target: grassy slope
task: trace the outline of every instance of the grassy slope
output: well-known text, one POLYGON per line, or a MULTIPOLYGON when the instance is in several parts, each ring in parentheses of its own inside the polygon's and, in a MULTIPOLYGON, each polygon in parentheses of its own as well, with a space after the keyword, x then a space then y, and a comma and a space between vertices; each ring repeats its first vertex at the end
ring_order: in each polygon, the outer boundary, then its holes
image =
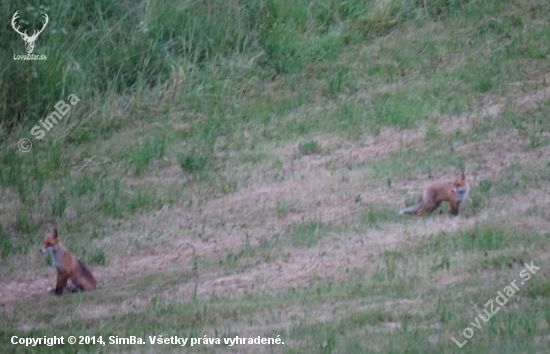
MULTIPOLYGON (((34 124, 30 110, 47 114, 63 95, 54 88, 60 78, 37 65, 44 92, 55 92, 49 101, 29 100, 27 118, 5 138, 1 157, 0 304, 0 347, 9 352, 26 352, 27 348, 10 346, 10 336, 91 335, 221 337, 282 336, 284 347, 196 346, 198 352, 372 353, 439 353, 459 350, 450 338, 463 339, 462 330, 481 312, 485 303, 516 278, 524 263, 533 261, 542 268, 499 313, 479 330, 460 352, 485 353, 545 352, 549 340, 548 210, 550 186, 550 95, 548 69, 549 9, 547 2, 535 1, 436 1, 428 10, 412 1, 349 2, 349 8, 321 0, 308 14, 306 2, 269 2, 247 7, 186 3, 175 9, 161 2, 112 8, 103 3, 104 17, 118 19, 97 24, 100 34, 76 30, 74 36, 106 48, 110 60, 75 44, 72 53, 82 61, 80 70, 73 66, 64 95, 74 91, 82 100, 67 119, 24 155, 15 146, 34 124), (44 290, 54 282, 54 271, 38 251, 42 229, 56 225, 69 248, 90 266, 100 284, 99 291, 53 298, 44 290), (447 179, 463 168, 474 187, 458 218, 448 218, 447 209, 419 220, 395 214, 405 202, 411 203, 431 177, 447 179), (194 27, 181 27, 189 13, 200 19, 194 27), (137 31, 123 33, 124 25, 142 22, 137 31), (133 70, 110 72, 120 63, 133 70)), ((177 347, 90 346, 62 347, 66 351, 176 352, 177 347)), ((52 53, 66 50, 53 35, 44 39, 50 65, 76 64, 52 53)), ((33 352, 57 352, 60 348, 36 347, 33 352)), ((76 8, 75 19, 88 9, 76 8)))

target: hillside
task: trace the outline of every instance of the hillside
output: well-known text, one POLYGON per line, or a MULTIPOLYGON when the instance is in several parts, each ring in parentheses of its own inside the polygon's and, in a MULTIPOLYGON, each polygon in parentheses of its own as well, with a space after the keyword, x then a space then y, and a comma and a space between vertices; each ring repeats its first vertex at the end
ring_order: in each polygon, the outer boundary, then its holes
POLYGON ((2 2, 0 95, 2 99, 0 167, 0 353, 98 352, 150 353, 165 352, 222 353, 547 353, 550 318, 550 211, 550 4, 544 0, 382 0, 140 1, 9 1, 2 2), (87 265, 99 283, 98 290, 54 297, 45 290, 56 282, 50 256, 39 254, 45 231, 57 227, 65 245, 87 265), (436 181, 451 181, 463 170, 472 188, 457 217, 450 216, 448 202, 435 212, 418 218, 397 213, 417 200, 423 188, 436 181), (101 335, 107 345, 91 344, 29 347, 11 344, 13 336, 35 338, 101 335), (50 20, 36 41, 34 54, 47 54, 47 60, 14 60, 14 55, 25 54, 25 43, 9 24, 16 10, 20 27, 30 33, 41 26, 45 12, 50 20), (150 344, 149 337, 220 338, 221 344, 198 344, 186 349, 176 344, 150 344), (52 114, 61 100, 71 109, 39 138, 31 130, 52 114), (511 295, 487 323, 478 317, 497 296, 499 292, 511 295), (284 344, 223 344, 223 338, 280 338, 284 344), (109 344, 108 337, 142 337, 146 344, 109 344), (528 263, 540 267, 528 280, 520 275, 528 263), (33 144, 28 152, 21 151, 21 138, 33 144), (518 288, 513 295, 508 287, 514 280, 518 288))

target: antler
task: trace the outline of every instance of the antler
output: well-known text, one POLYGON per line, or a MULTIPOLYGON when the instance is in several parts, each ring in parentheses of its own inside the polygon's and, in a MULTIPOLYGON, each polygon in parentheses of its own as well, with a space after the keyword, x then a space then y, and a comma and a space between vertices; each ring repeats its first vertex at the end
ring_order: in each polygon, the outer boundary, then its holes
POLYGON ((18 11, 15 11, 17 12, 13 15, 11 23, 14 30, 22 36, 24 37, 28 37, 25 29, 25 32, 23 33, 18 30, 19 29, 19 25, 16 29, 15 25, 15 21, 17 20, 18 15, 18 11))
POLYGON ((36 33, 35 34, 36 30, 33 31, 33 35, 30 37, 28 38, 32 39, 36 39, 40 33, 44 30, 49 20, 49 19, 46 13, 44 15, 45 22, 43 22, 43 27, 36 33))

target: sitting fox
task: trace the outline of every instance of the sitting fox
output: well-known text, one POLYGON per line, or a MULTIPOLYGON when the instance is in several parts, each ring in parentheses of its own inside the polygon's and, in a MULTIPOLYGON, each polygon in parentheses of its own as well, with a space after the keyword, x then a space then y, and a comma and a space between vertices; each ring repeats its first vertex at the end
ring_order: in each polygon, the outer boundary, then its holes
POLYGON ((460 203, 466 199, 469 191, 469 186, 463 173, 461 173, 454 182, 431 185, 424 190, 418 202, 413 206, 403 209, 398 213, 403 214, 415 214, 420 217, 425 212, 431 213, 439 207, 443 201, 448 201, 450 204, 450 209, 453 216, 458 215, 460 203))
POLYGON ((57 271, 57 281, 55 289, 55 295, 60 296, 66 286, 69 279, 70 279, 74 286, 66 288, 77 291, 80 290, 91 290, 96 289, 96 282, 93 276, 90 272, 80 260, 65 248, 58 237, 57 229, 54 229, 53 232, 47 234, 44 243, 44 248, 40 250, 43 254, 51 252, 53 257, 53 265, 57 271))

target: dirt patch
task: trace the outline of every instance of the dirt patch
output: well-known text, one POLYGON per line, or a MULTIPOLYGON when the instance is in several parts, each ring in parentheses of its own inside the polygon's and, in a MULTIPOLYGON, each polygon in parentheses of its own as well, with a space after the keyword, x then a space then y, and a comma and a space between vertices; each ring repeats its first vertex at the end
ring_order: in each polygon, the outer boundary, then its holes
POLYGON ((495 176, 504 169, 509 167, 513 164, 523 164, 528 161, 536 161, 537 159, 541 161, 550 159, 550 148, 546 147, 537 149, 528 149, 525 144, 525 141, 522 141, 517 130, 510 131, 505 140, 500 139, 494 142, 471 143, 457 148, 456 150, 466 154, 470 153, 484 156, 483 164, 485 165, 476 171, 478 176, 495 176))
MULTIPOLYGON (((276 233, 284 234, 292 223, 310 220, 330 222, 353 218, 354 214, 365 210, 366 206, 382 203, 396 205, 396 212, 403 204, 403 190, 409 189, 416 194, 425 186, 423 182, 413 185, 397 182, 390 188, 382 181, 365 180, 364 171, 341 168, 348 163, 364 163, 403 149, 420 149, 425 143, 426 129, 422 126, 415 129, 383 129, 378 136, 365 136, 360 143, 348 143, 338 138, 326 138, 321 145, 329 154, 309 155, 296 158, 297 147, 284 147, 279 150, 286 158, 283 163, 288 175, 279 182, 267 183, 252 179, 250 185, 230 195, 209 199, 196 196, 188 206, 162 210, 154 215, 141 217, 139 232, 132 231, 130 220, 124 223, 129 227, 110 238, 111 242, 122 243, 143 237, 161 229, 164 234, 147 242, 146 251, 121 252, 121 257, 113 258, 106 267, 90 267, 100 284, 125 283, 149 274, 171 271, 189 272, 193 265, 193 257, 206 258, 240 249, 246 244, 257 245, 261 239, 276 233), (278 211, 280 201, 288 204, 288 210, 278 211), (332 160, 338 162, 335 169, 327 167, 332 160)), ((416 221, 411 224, 396 223, 384 224, 383 231, 371 230, 365 235, 348 236, 344 239, 333 238, 312 249, 289 248, 287 261, 260 262, 257 266, 244 271, 228 272, 224 271, 214 272, 207 276, 199 275, 199 283, 183 285, 175 291, 186 297, 193 293, 203 296, 238 296, 248 292, 267 291, 308 285, 314 278, 339 280, 347 276, 348 271, 355 269, 368 270, 368 266, 385 248, 413 244, 420 235, 470 228, 477 221, 514 214, 513 208, 497 216, 485 210, 473 219, 436 216, 416 221)), ((487 142, 465 145, 456 148, 463 153, 485 151, 486 167, 480 173, 486 176, 495 176, 512 161, 527 161, 550 155, 550 149, 524 150, 517 132, 512 132, 507 141, 495 143, 487 142)), ((45 289, 55 282, 55 270, 49 269, 29 270, 18 273, 18 279, 3 279, 0 288, 0 303, 6 303, 47 296, 45 289)), ((440 119, 440 126, 444 134, 466 133, 478 117, 499 115, 504 105, 499 102, 487 102, 479 114, 440 119)), ((535 192, 516 196, 524 201, 515 207, 529 208, 542 197, 535 192)), ((550 92, 546 89, 532 95, 530 99, 537 100, 547 98, 550 92)), ((176 169, 170 169, 165 177, 176 182, 180 172, 176 169)), ((518 98, 515 104, 524 104, 518 98)))
MULTIPOLYGON (((173 240, 171 248, 160 247, 156 250, 137 252, 113 260, 105 267, 90 267, 102 287, 108 282, 126 283, 145 275, 170 271, 190 272, 194 257, 208 257, 242 248, 245 242, 256 245, 261 237, 266 237, 266 228, 283 233, 288 223, 313 216, 325 222, 352 215, 356 211, 364 210, 365 205, 354 205, 350 192, 347 202, 339 197, 321 197, 326 182, 328 186, 337 181, 320 173, 311 179, 299 180, 274 187, 257 188, 252 198, 249 190, 246 195, 238 194, 210 201, 204 208, 202 218, 216 220, 225 216, 235 224, 250 222, 250 227, 226 230, 207 240, 202 240, 188 236, 173 240), (302 191, 294 193, 295 200, 308 202, 301 212, 279 218, 273 211, 278 199, 291 194, 288 189, 302 191), (240 213, 263 204, 266 215, 271 215, 265 222, 254 225, 249 212, 240 213), (317 206, 308 203, 317 200, 324 202, 317 206), (246 233, 252 236, 246 240, 246 233)), ((194 291, 201 296, 240 296, 251 292, 280 290, 290 287, 307 286, 314 278, 337 281, 347 277, 348 272, 358 269, 369 271, 365 266, 375 260, 378 254, 389 247, 401 245, 413 245, 420 235, 471 228, 474 223, 490 218, 488 213, 478 215, 475 219, 451 218, 446 215, 417 220, 412 224, 387 224, 382 231, 371 230, 365 235, 332 239, 330 244, 311 249, 294 248, 286 250, 288 257, 286 261, 265 262, 247 271, 230 274, 212 273, 208 277, 200 276, 196 289, 194 284, 185 284, 175 292, 188 299, 194 291)), ((0 302, 5 303, 26 299, 33 300, 49 296, 45 289, 55 283, 55 271, 49 267, 36 271, 30 271, 20 274, 21 278, 3 284, 0 288, 0 302)), ((166 232, 178 232, 181 225, 177 220, 186 224, 188 220, 175 217, 179 214, 167 213, 163 217, 149 220, 146 224, 152 229, 166 225, 173 225, 166 232)), ((382 190, 365 195, 365 204, 389 199, 397 203, 401 197, 397 193, 382 190)), ((513 204, 526 210, 535 204, 545 204, 548 200, 540 200, 539 191, 518 196, 522 202, 513 204)), ((198 229, 200 223, 189 221, 194 229, 198 229)), ((207 229, 206 233, 216 233, 207 229)))
MULTIPOLYGON (((532 111, 538 109, 538 102, 550 99, 550 88, 547 83, 546 87, 542 88, 530 93, 525 93, 523 92, 515 97, 513 101, 515 106, 526 111, 532 111)), ((544 82, 548 83, 550 80, 550 75, 548 75, 544 78, 544 82)))
MULTIPOLYGON (((357 235, 340 239, 330 239, 317 248, 310 249, 288 248, 289 258, 269 263, 264 261, 257 266, 240 272, 227 275, 209 273, 200 275, 196 284, 184 284, 176 290, 169 291, 168 299, 175 293, 184 298, 189 298, 194 292, 202 298, 227 296, 238 297, 248 293, 256 293, 280 291, 292 287, 306 286, 315 281, 341 281, 357 270, 364 272, 366 277, 372 276, 377 268, 368 266, 375 264, 379 254, 388 249, 404 249, 417 245, 423 235, 438 234, 444 231, 449 233, 473 228, 476 223, 494 220, 504 220, 511 215, 516 215, 524 212, 534 203, 542 204, 550 202, 550 195, 542 195, 535 189, 514 197, 518 201, 505 210, 496 211, 484 211, 474 218, 451 217, 446 214, 423 219, 413 219, 413 223, 385 225, 383 230, 370 230, 364 235, 357 235)), ((502 197, 502 203, 509 197, 502 197)), ((501 202, 497 197, 495 203, 501 202)))
MULTIPOLYGON (((182 298, 188 299, 195 294, 201 298, 218 297, 240 297, 246 294, 282 291, 291 287, 307 286, 314 282, 341 281, 360 270, 367 277, 372 276, 376 270, 374 266, 379 254, 388 249, 397 249, 408 248, 417 244, 423 235, 458 231, 472 228, 476 223, 493 220, 504 220, 509 216, 524 212, 533 203, 549 203, 550 196, 541 196, 538 191, 533 190, 515 197, 519 201, 508 209, 499 211, 484 211, 475 218, 467 219, 461 216, 454 218, 444 215, 421 219, 414 219, 413 224, 393 224, 384 226, 384 230, 371 230, 365 235, 357 235, 345 238, 345 240, 332 239, 323 243, 320 247, 312 249, 289 249, 289 259, 272 262, 262 262, 257 266, 240 272, 224 274, 209 271, 200 274, 197 280, 165 291, 163 295, 166 299, 182 298)), ((462 273, 447 277, 447 282, 464 278, 462 273)))

